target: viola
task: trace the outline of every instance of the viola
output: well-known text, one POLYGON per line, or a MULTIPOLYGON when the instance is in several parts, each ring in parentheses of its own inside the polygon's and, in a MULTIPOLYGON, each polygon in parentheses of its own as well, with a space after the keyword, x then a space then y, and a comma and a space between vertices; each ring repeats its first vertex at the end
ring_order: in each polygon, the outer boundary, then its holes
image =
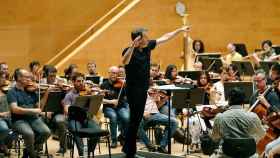
POLYGON ((3 80, 1 84, 0 82, 0 90, 3 92, 7 92, 11 87, 10 88, 11 82, 8 80, 4 80, 4 82, 3 80))
POLYGON ((219 113, 221 113, 227 110, 227 107, 218 107, 214 109, 215 108, 207 107, 203 107, 202 111, 201 112, 203 118, 208 119, 212 119, 219 113))

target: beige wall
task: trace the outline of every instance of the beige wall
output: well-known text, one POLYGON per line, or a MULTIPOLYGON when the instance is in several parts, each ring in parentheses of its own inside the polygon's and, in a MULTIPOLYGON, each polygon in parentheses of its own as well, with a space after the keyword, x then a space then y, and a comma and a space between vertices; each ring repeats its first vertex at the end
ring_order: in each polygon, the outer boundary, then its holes
POLYGON ((38 60, 42 63, 47 61, 62 49, 98 19, 106 13, 117 4, 120 0, 85 0, 81 1, 73 0, 49 0, 45 1, 23 0, 15 0, 11 1, 1 1, 0 10, 0 60, 8 62, 11 68, 12 69, 19 66, 24 68, 31 60, 38 60))
MULTIPOLYGON (((205 43, 207 51, 224 51, 225 47, 228 42, 243 42, 247 44, 249 51, 259 47, 260 43, 263 39, 270 39, 275 43, 280 43, 279 35, 280 9, 279 11, 280 0, 270 0, 269 2, 261 0, 252 1, 248 0, 185 0, 183 2, 187 5, 190 16, 190 20, 192 27, 191 35, 193 39, 197 38, 202 39, 205 43)), ((91 42, 63 66, 59 70, 63 70, 65 66, 71 63, 75 63, 79 65, 81 71, 85 71, 88 60, 96 60, 98 66, 98 70, 102 75, 107 75, 107 68, 111 65, 116 65, 120 64, 120 55, 124 47, 126 47, 130 40, 130 30, 137 26, 143 26, 149 29, 149 34, 151 38, 156 38, 166 32, 171 31, 178 27, 182 24, 181 18, 175 13, 175 7, 177 0, 144 0, 122 17, 100 36, 91 42)), ((183 62, 179 57, 183 48, 182 39, 182 34, 168 43, 162 45, 154 51, 152 60, 156 62, 160 62, 164 70, 167 64, 173 63, 180 67, 183 62)))

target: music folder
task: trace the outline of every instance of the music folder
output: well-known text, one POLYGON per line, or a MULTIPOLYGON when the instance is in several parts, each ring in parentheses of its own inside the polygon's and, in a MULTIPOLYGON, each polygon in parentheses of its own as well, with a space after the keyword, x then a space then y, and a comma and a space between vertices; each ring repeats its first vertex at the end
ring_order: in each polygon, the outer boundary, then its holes
POLYGON ((103 95, 88 95, 84 96, 78 96, 75 101, 74 106, 78 106, 82 108, 87 109, 88 112, 91 118, 95 115, 96 115, 102 103, 103 99, 103 95))

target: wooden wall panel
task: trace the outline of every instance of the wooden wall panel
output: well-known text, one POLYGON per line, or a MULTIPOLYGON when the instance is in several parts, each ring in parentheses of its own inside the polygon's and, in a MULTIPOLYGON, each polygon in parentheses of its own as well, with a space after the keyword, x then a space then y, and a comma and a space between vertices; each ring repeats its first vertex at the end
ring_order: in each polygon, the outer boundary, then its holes
POLYGON ((24 0, 26 1, 18 0, 11 1, 0 1, 0 61, 6 61, 12 69, 16 67, 26 67, 31 60, 38 60, 42 63, 47 61, 72 41, 80 34, 111 9, 120 1, 116 0, 85 0, 81 1, 71 0, 52 0, 42 1, 24 0))
MULTIPOLYGON (((258 0, 253 1, 249 0, 180 0, 187 5, 190 22, 192 26, 191 37, 194 39, 203 39, 207 51, 211 52, 218 51, 224 51, 228 42, 241 42, 246 43, 250 52, 259 47, 262 40, 267 39, 271 39, 275 44, 280 44, 280 31, 279 27, 280 17, 280 0, 272 0, 268 1, 258 0)), ((143 26, 149 29, 149 34, 151 38, 156 38, 166 32, 171 31, 178 27, 182 24, 181 18, 175 13, 175 7, 177 0, 142 0, 136 7, 129 11, 100 36, 91 42, 75 56, 64 65, 60 70, 63 70, 65 66, 71 63, 75 63, 79 65, 81 71, 85 71, 87 61, 94 59, 97 63, 99 72, 106 76, 107 68, 111 65, 116 65, 120 64, 120 53, 130 40, 130 31, 137 26, 143 26)), ((183 48, 182 39, 182 34, 168 43, 161 46, 154 51, 152 60, 161 63, 164 70, 167 65, 171 63, 181 67, 183 62, 179 57, 183 48)))

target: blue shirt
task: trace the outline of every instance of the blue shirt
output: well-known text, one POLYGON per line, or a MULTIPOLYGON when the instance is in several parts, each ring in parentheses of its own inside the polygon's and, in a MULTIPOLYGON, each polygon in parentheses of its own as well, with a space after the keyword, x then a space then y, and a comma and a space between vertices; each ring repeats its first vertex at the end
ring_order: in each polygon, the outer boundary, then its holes
MULTIPOLYGON (((8 91, 7 98, 8 104, 11 105, 12 103, 16 103, 18 107, 25 108, 37 108, 36 105, 38 102, 38 95, 34 92, 30 92, 24 91, 20 89, 16 88, 18 87, 13 87, 12 89, 8 91)), ((23 120, 30 119, 34 119, 38 117, 37 115, 19 114, 13 114, 12 112, 11 117, 12 115, 12 121, 23 120)))

